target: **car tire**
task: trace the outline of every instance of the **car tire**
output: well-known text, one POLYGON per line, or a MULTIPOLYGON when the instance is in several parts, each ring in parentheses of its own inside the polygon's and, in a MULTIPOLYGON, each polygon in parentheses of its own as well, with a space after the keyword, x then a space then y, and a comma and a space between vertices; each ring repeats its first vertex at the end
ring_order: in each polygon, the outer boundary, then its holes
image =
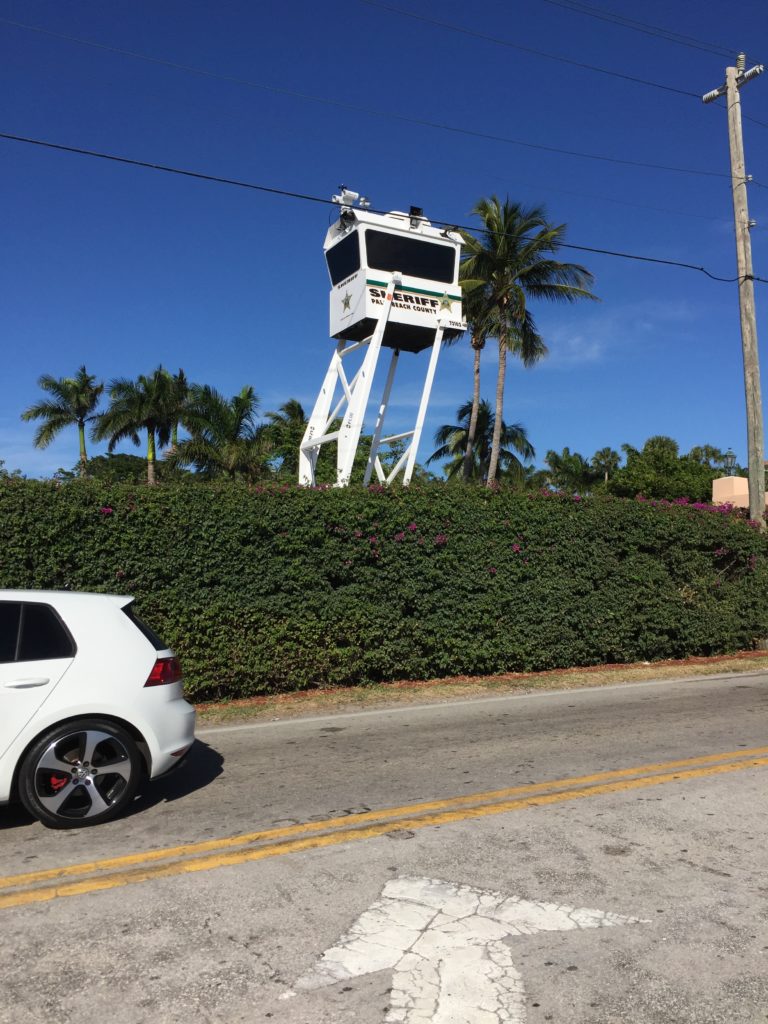
POLYGON ((27 811, 48 828, 61 829, 77 828, 100 824, 118 816, 134 798, 144 767, 141 754, 134 740, 124 728, 108 719, 84 718, 65 723, 50 730, 39 737, 26 754, 20 767, 18 791, 20 799, 27 811))

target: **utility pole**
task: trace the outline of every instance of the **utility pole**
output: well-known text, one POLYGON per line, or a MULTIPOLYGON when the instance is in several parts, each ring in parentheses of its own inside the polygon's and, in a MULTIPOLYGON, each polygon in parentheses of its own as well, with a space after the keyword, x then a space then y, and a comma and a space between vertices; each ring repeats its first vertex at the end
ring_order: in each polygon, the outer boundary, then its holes
POLYGON ((745 172, 739 88, 763 72, 763 65, 758 65, 745 72, 746 57, 742 52, 737 59, 736 67, 725 68, 726 79, 723 85, 703 96, 703 103, 709 103, 725 94, 727 104, 732 191, 735 227, 741 330, 743 355, 747 422, 750 518, 765 528, 765 475, 763 418, 755 309, 750 230, 754 223, 749 218, 747 203, 747 183, 752 180, 745 172))

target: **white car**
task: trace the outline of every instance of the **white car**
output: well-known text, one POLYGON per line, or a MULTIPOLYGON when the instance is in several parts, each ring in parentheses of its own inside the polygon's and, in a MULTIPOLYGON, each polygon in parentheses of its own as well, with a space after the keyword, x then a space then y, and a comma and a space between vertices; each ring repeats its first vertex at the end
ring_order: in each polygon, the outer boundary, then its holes
POLYGON ((131 612, 132 597, 68 592, 0 590, 0 805, 18 798, 32 815, 50 828, 70 828, 101 823, 118 815, 132 801, 142 777, 156 778, 177 765, 193 743, 195 711, 183 698, 180 665, 173 652, 131 612))

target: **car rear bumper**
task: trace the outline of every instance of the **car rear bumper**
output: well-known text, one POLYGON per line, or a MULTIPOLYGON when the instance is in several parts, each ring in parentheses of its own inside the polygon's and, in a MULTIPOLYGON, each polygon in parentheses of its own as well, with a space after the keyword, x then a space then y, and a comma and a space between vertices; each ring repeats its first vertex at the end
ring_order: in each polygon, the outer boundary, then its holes
POLYGON ((195 709, 181 697, 164 704, 161 720, 154 722, 155 728, 154 742, 151 746, 151 766, 149 776, 153 779, 165 774, 179 766, 186 756, 194 741, 195 720, 196 714, 195 709))

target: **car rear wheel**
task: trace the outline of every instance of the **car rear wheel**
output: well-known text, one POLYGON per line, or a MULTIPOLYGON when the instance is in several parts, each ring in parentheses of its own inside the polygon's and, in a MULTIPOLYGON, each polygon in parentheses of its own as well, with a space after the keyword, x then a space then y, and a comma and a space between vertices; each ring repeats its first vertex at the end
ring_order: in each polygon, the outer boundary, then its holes
POLYGON ((64 829, 96 825, 118 816, 134 797, 142 773, 143 761, 135 742, 125 729, 113 722, 97 719, 82 719, 66 723, 51 730, 39 738, 28 752, 22 763, 19 778, 19 796, 27 810, 49 828, 64 829))

